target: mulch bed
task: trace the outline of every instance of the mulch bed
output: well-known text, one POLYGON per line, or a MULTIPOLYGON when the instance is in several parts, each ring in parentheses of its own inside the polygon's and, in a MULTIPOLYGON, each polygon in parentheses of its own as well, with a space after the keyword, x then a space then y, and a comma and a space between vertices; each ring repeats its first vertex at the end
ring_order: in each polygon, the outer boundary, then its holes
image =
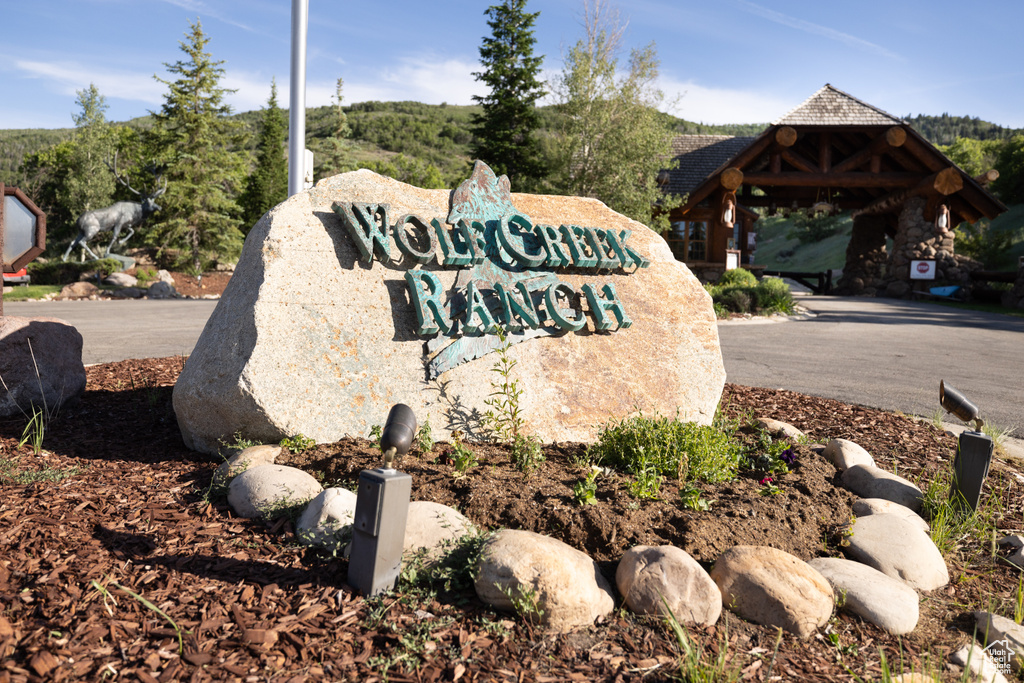
MULTIPOLYGON (((495 613, 478 601, 471 588, 402 591, 366 600, 346 586, 347 561, 297 545, 289 518, 264 521, 237 519, 223 499, 208 495, 216 461, 184 448, 171 407, 171 389, 184 361, 167 357, 90 366, 86 395, 51 422, 40 455, 19 444, 25 418, 0 419, 0 681, 136 680, 141 681, 528 681, 667 680, 676 677, 679 650, 662 623, 617 610, 597 624, 565 635, 546 635, 512 615, 495 613)), ((480 466, 454 478, 447 443, 426 454, 412 453, 401 465, 415 478, 413 496, 456 506, 479 525, 525 528, 555 536, 591 554, 613 582, 616 559, 631 545, 669 543, 685 548, 708 568, 719 552, 736 543, 773 545, 803 558, 838 554, 844 526, 850 522, 850 495, 834 489, 834 471, 806 446, 798 447, 797 465, 779 481, 783 494, 761 497, 756 476, 748 473, 720 486, 701 486, 704 498, 715 501, 708 512, 685 510, 671 481, 663 485, 659 501, 637 501, 626 491, 627 479, 613 474, 599 478, 598 505, 581 507, 573 502, 571 485, 583 478, 580 444, 546 445, 546 461, 528 479, 512 468, 503 448, 479 446, 480 466)), ((968 539, 947 557, 952 583, 922 600, 919 628, 901 640, 842 612, 807 642, 725 614, 716 627, 690 629, 709 659, 725 647, 728 661, 748 680, 824 681, 881 678, 881 653, 897 670, 926 669, 953 681, 942 662, 972 637, 971 609, 991 609, 1009 616, 1019 573, 991 553, 987 544, 968 539)), ((734 417, 769 416, 792 423, 819 442, 840 436, 856 441, 873 453, 880 465, 923 484, 949 467, 956 441, 932 426, 899 415, 790 392, 726 385, 723 410, 734 417)), ((278 460, 303 467, 330 483, 352 484, 361 468, 379 465, 379 455, 365 439, 351 438, 278 460)), ((1000 532, 1024 530, 1021 496, 1024 479, 1012 465, 995 463, 984 496, 1001 504, 990 513, 1000 532)))

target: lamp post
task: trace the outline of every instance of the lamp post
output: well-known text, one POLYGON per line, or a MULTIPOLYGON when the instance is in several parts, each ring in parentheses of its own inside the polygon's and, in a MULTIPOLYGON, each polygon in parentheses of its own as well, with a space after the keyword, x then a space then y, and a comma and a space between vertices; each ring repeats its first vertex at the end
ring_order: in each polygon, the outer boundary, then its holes
POLYGON ((308 19, 308 0, 292 0, 292 17, 290 88, 289 137, 289 168, 288 197, 304 190, 305 167, 306 163, 305 142, 306 50, 308 19))
POLYGON ((384 467, 360 472, 356 506, 353 519, 353 533, 347 582, 356 590, 365 595, 373 595, 393 589, 400 573, 405 532, 411 495, 411 476, 391 468, 395 458, 408 453, 417 429, 416 417, 410 407, 398 403, 391 410, 381 436, 381 447, 384 457, 384 467))
POLYGON ((960 392, 940 380, 940 403, 943 408, 965 422, 975 421, 975 431, 963 431, 958 438, 957 453, 954 460, 954 478, 951 496, 969 505, 972 511, 976 511, 980 500, 982 486, 988 473, 994 448, 994 443, 991 437, 981 432, 984 422, 979 416, 979 409, 960 392))

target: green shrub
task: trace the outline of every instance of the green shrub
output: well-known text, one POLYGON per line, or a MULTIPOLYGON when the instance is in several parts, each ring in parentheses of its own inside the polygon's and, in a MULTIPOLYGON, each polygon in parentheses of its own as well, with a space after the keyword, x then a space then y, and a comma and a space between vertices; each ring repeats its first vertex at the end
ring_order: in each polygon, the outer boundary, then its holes
POLYGON ((733 268, 735 269, 725 271, 716 284, 723 288, 738 285, 744 287, 756 287, 758 283, 756 276, 748 270, 741 268, 733 268))
POLYGON ((740 459, 741 450, 731 430, 661 417, 647 417, 642 414, 617 421, 613 420, 603 426, 597 442, 589 449, 595 460, 632 474, 649 476, 652 467, 662 475, 675 476, 680 482, 690 479, 712 482, 728 480, 734 476, 740 459))
POLYGON ((735 313, 749 313, 754 311, 756 300, 756 288, 737 288, 725 289, 719 296, 717 301, 728 310, 735 313))
POLYGON ((793 297, 788 286, 782 279, 771 277, 765 277, 758 284, 756 289, 757 307, 758 312, 766 314, 777 313, 792 313, 794 309, 793 297))
POLYGON ((98 272, 101 279, 119 271, 122 267, 121 263, 115 259, 102 259, 83 263, 77 262, 65 262, 58 260, 43 262, 36 261, 29 264, 26 268, 34 284, 47 285, 62 285, 77 282, 84 273, 98 272))

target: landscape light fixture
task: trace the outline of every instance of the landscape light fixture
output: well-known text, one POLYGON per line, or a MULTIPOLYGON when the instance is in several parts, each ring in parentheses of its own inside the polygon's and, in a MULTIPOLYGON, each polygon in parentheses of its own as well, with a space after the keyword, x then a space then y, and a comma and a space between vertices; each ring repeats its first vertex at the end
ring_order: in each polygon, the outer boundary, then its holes
POLYGON ((417 427, 415 415, 409 406, 398 404, 392 407, 381 435, 380 445, 384 456, 384 467, 370 470, 364 470, 360 473, 354 517, 348 576, 348 584, 362 594, 370 596, 391 590, 395 587, 399 576, 411 491, 411 476, 393 469, 392 465, 395 459, 406 454, 411 447, 417 427))
POLYGON ((980 499, 982 486, 988 473, 994 448, 994 443, 991 437, 981 432, 984 422, 979 416, 979 409, 961 393, 940 380, 940 403, 943 408, 964 422, 975 421, 975 431, 967 430, 961 433, 958 439, 957 453, 954 462, 954 478, 951 496, 966 502, 972 510, 976 512, 980 499))

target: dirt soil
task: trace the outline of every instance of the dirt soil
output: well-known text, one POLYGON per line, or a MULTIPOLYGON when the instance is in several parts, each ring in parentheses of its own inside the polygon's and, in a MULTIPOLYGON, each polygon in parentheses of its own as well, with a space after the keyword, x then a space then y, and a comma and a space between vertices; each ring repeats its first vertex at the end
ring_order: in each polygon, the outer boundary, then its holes
MULTIPOLYGON (((50 422, 40 454, 20 442, 26 418, 0 419, 0 682, 49 680, 228 681, 592 681, 671 680, 678 677, 678 648, 662 623, 619 609, 593 626, 565 635, 547 635, 510 614, 493 613, 465 584, 429 591, 408 586, 383 598, 363 599, 346 586, 347 561, 296 544, 290 518, 265 521, 239 519, 209 487, 217 461, 184 448, 171 408, 171 389, 182 366, 181 358, 126 361, 89 367, 86 395, 50 422)), ((543 465, 527 478, 510 465, 508 452, 496 446, 477 447, 480 465, 455 478, 448 443, 408 455, 400 466, 414 477, 413 498, 452 504, 480 526, 530 529, 559 538, 593 556, 613 585, 615 564, 623 551, 636 544, 676 544, 710 568, 720 552, 736 543, 772 545, 804 559, 839 554, 845 526, 850 522, 850 495, 835 487, 835 471, 808 445, 796 445, 797 459, 790 472, 776 478, 779 495, 760 495, 762 473, 748 470, 729 483, 700 486, 711 510, 694 512, 680 505, 675 482, 664 482, 658 501, 637 500, 627 491, 627 478, 613 473, 598 477, 597 505, 580 507, 573 499, 572 486, 586 474, 584 445, 548 444, 543 465)), ((726 614, 716 627, 689 629, 709 660, 720 651, 745 680, 822 681, 880 679, 882 654, 895 669, 928 671, 950 681, 956 676, 943 662, 972 637, 971 609, 992 609, 1010 617, 1019 574, 990 549, 991 539, 964 539, 947 555, 951 584, 922 597, 919 627, 901 640, 843 612, 807 642, 726 614)), ((726 385, 724 413, 743 420, 764 415, 792 423, 820 443, 836 437, 852 439, 872 452, 881 466, 924 484, 948 469, 956 441, 932 426, 899 415, 783 391, 726 385)), ((379 454, 366 439, 351 438, 278 460, 307 469, 326 484, 353 485, 361 468, 379 466, 379 454)), ((1015 465, 996 462, 983 492, 997 533, 1021 533, 1023 478, 1015 465)), ((744 428, 742 437, 752 443, 753 429, 744 428)))

